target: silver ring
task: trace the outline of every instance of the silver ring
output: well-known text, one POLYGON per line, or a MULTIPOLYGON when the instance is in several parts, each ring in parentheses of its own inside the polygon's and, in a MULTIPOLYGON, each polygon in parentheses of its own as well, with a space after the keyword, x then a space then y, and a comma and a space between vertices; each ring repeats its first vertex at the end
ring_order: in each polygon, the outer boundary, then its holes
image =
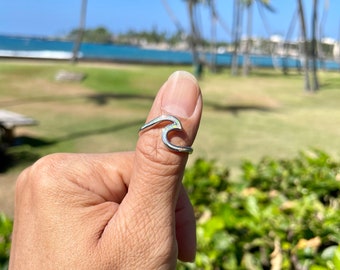
POLYGON ((165 145, 171 150, 177 152, 187 153, 191 154, 194 150, 190 147, 186 146, 178 146, 171 143, 169 141, 167 137, 169 132, 175 130, 183 130, 180 120, 173 116, 169 115, 162 115, 158 117, 145 124, 141 127, 139 131, 142 131, 161 122, 166 121, 172 122, 172 123, 164 127, 162 131, 162 140, 165 145))

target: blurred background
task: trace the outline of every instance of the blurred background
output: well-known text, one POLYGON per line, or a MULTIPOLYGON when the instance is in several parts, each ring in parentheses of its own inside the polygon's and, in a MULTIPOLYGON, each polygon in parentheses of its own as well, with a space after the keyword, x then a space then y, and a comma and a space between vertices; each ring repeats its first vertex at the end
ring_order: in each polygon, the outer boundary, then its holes
POLYGON ((340 139, 340 76, 340 0, 158 0, 94 1, 90 0, 56 1, 11 0, 0 2, 0 269, 7 269, 14 209, 15 182, 21 171, 41 157, 55 152, 100 153, 133 150, 138 136, 138 129, 143 123, 158 90, 171 73, 177 70, 185 70, 193 73, 199 81, 204 99, 204 107, 200 129, 195 142, 184 180, 197 217, 198 252, 195 264, 178 264, 178 269, 340 269, 340 223, 339 216, 340 164, 339 159, 340 139))

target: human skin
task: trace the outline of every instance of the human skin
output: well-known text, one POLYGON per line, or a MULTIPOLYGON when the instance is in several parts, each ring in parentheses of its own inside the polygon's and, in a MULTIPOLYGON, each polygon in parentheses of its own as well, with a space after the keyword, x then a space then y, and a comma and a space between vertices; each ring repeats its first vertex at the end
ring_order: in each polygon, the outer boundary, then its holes
MULTIPOLYGON (((194 261, 196 249, 195 221, 193 209, 181 182, 187 160, 189 154, 170 151, 162 142, 161 137, 162 127, 170 123, 163 122, 153 127, 141 132, 134 152, 99 154, 55 154, 44 157, 22 172, 17 181, 16 190, 14 225, 9 269, 175 269, 177 260, 194 261)), ((168 137, 174 145, 191 146, 198 130, 202 109, 202 99, 200 89, 194 77, 187 72, 174 72, 163 85, 157 95, 147 118, 146 123, 162 114, 175 116, 182 122, 183 130, 171 132, 168 137)))

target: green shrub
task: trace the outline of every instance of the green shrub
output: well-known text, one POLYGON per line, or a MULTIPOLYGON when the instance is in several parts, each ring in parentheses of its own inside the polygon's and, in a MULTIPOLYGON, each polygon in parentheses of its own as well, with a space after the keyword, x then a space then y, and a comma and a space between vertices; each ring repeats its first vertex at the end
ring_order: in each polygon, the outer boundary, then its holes
POLYGON ((179 264, 178 269, 309 269, 340 269, 340 216, 339 212, 340 204, 340 163, 332 160, 326 153, 319 151, 300 153, 297 158, 290 160, 276 160, 265 158, 257 164, 247 161, 242 164, 242 178, 237 181, 231 179, 227 170, 220 170, 214 163, 203 160, 197 160, 193 167, 188 169, 184 178, 184 183, 187 188, 196 212, 197 220, 198 253, 194 264, 179 264))
POLYGON ((0 269, 7 269, 8 267, 8 263, 10 251, 12 226, 14 226, 13 225, 12 221, 3 214, 0 213, 0 269))
MULTIPOLYGON (((214 162, 198 159, 193 166, 185 171, 184 182, 194 207, 197 220, 197 229, 198 249, 195 263, 189 264, 179 263, 178 269, 202 269, 207 270, 226 269, 230 270, 237 269, 257 270, 262 269, 292 269, 333 270, 340 269, 340 162, 335 161, 325 153, 320 151, 313 151, 299 154, 297 158, 286 160, 274 160, 270 158, 265 158, 257 164, 248 161, 244 162, 241 168, 242 173, 240 179, 231 179, 228 169, 220 169, 214 162)), ((12 221, 0 213, 0 269, 7 269, 9 256, 12 225, 12 221)))

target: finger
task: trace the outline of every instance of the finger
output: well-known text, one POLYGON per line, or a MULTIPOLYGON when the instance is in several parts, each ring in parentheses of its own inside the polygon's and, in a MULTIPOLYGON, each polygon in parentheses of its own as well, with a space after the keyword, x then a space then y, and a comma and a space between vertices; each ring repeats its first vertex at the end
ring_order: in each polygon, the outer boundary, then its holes
MULTIPOLYGON (((170 206, 169 211, 174 211, 176 204, 181 181, 187 159, 188 154, 172 151, 162 142, 162 129, 170 122, 163 122, 140 133, 136 149, 134 167, 131 178, 129 192, 143 209, 149 209, 169 216, 169 212, 163 211, 170 206)), ((189 146, 192 145, 198 129, 202 110, 202 102, 201 93, 196 79, 190 74, 186 72, 174 72, 162 87, 157 95, 153 105, 147 118, 147 122, 162 115, 169 115, 177 117, 182 123, 183 130, 172 132, 168 135, 170 142, 176 145, 189 146)))
POLYGON ((194 261, 196 252, 196 222, 194 214, 194 211, 188 196, 182 184, 176 208, 176 237, 178 245, 178 259, 189 262, 194 261))
MULTIPOLYGON (((110 257, 112 252, 120 252, 121 261, 129 262, 132 260, 139 264, 139 268, 145 264, 147 269, 157 269, 161 267, 168 269, 175 268, 177 255, 185 259, 191 259, 191 252, 185 255, 183 242, 180 248, 176 238, 175 210, 181 187, 181 182, 188 154, 170 151, 162 140, 162 129, 169 122, 163 122, 142 132, 137 143, 131 176, 127 194, 121 203, 118 210, 103 232, 101 243, 103 253, 110 257), (114 250, 112 243, 123 243, 128 249, 116 245, 114 250), (122 237, 126 235, 134 237, 122 237), (139 256, 142 252, 143 256, 139 256)), ((191 146, 198 130, 202 108, 202 100, 200 90, 195 78, 187 72, 175 72, 161 88, 156 97, 153 105, 147 118, 147 122, 161 115, 171 115, 177 117, 181 122, 183 129, 169 134, 169 141, 175 145, 191 146)), ((183 239, 182 234, 185 230, 177 228, 180 233, 179 237, 183 239)))

